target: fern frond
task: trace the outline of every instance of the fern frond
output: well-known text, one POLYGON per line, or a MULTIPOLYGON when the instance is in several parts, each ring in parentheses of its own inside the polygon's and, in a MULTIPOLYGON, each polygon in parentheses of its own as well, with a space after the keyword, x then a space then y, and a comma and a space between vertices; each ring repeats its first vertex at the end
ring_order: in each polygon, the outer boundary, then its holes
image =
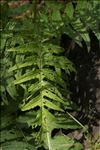
MULTIPOLYGON (((16 55, 21 56, 18 54, 23 54, 26 56, 25 57, 24 61, 23 61, 19 63, 19 62, 14 66, 9 69, 9 72, 15 71, 15 75, 16 79, 14 82, 15 85, 26 85, 27 87, 28 94, 26 98, 24 99, 23 100, 23 104, 19 104, 22 111, 30 111, 36 109, 37 109, 36 118, 34 118, 32 123, 31 124, 32 127, 35 128, 39 126, 40 128, 38 131, 37 137, 41 142, 45 139, 47 142, 48 148, 51 149, 51 134, 52 130, 56 127, 59 122, 55 117, 55 113, 51 113, 51 111, 64 113, 64 105, 66 105, 70 110, 70 102, 64 98, 63 94, 61 93, 61 89, 66 89, 66 85, 64 79, 62 78, 62 74, 58 74, 58 70, 56 69, 60 69, 60 72, 65 71, 66 75, 75 70, 72 63, 68 59, 63 56, 61 56, 62 50, 62 49, 55 45, 45 43, 45 44, 40 43, 39 47, 34 46, 34 43, 29 43, 31 44, 26 44, 23 46, 15 48, 9 50, 7 51, 13 52, 11 51, 16 52, 16 55), (24 73, 23 73, 18 76, 16 76, 17 72, 21 70, 23 70, 24 73), (53 121, 51 126, 51 120, 53 121)), ((58 124, 58 128, 63 128, 64 123, 61 127, 61 125, 59 126, 58 124)), ((68 127, 67 125, 66 128, 68 127)))
MULTIPOLYGON (((10 96, 11 100, 15 99, 19 100, 13 102, 15 106, 23 112, 21 118, 16 118, 22 121, 21 123, 27 123, 29 127, 32 127, 32 135, 36 138, 36 142, 41 143, 46 149, 53 150, 61 149, 66 150, 82 149, 82 145, 62 134, 57 136, 52 137, 52 132, 55 128, 60 129, 66 129, 85 128, 74 117, 64 110, 72 109, 73 103, 67 99, 69 92, 67 87, 69 83, 66 79, 67 79, 71 72, 76 70, 70 60, 63 56, 64 51, 59 45, 59 41, 63 33, 66 33, 73 41, 82 46, 82 41, 84 40, 86 44, 88 51, 90 50, 90 40, 89 31, 91 30, 100 41, 99 25, 100 19, 100 5, 98 1, 83 1, 77 0, 75 9, 73 6, 72 2, 65 3, 53 1, 51 4, 50 0, 45 0, 41 8, 37 9, 37 17, 34 23, 32 21, 33 18, 23 20, 22 22, 12 21, 7 23, 4 30, 7 31, 7 34, 3 33, 2 38, 1 53, 3 57, 1 62, 2 70, 1 75, 2 83, 2 87, 1 89, 3 102, 10 106, 8 98, 10 96), (53 37, 55 37, 58 39, 53 41, 53 37), (7 92, 8 97, 4 96, 7 92), (18 98, 18 94, 20 95, 18 98)), ((26 142, 22 137, 21 131, 17 137, 21 137, 22 141, 18 142, 15 138, 16 129, 12 130, 7 129, 7 131, 2 132, 2 140, 3 142, 2 147, 5 149, 28 149, 35 149, 34 146, 26 142), (5 132, 7 135, 7 143, 5 143, 5 132), (12 146, 12 142, 9 140, 14 140, 15 147, 12 146), (14 135, 10 134, 13 130, 14 135)), ((18 15, 18 11, 22 12, 27 10, 32 5, 25 5, 19 8, 14 10, 10 9, 8 15, 11 11, 14 17, 18 15)), ((11 123, 12 119, 8 117, 6 121, 4 120, 4 126, 9 125, 9 120, 11 123)), ((34 16, 34 11, 33 13, 31 17, 34 16)))

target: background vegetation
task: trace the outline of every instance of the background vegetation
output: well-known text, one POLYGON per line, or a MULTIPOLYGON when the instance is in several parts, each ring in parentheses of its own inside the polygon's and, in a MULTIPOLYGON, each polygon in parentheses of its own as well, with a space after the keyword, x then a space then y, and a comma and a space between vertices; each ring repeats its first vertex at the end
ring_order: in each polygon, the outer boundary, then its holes
MULTIPOLYGON (((95 42, 94 51, 95 53, 95 46, 99 50, 100 32, 100 4, 99 0, 92 1, 84 0, 35 0, 31 1, 27 0, 13 1, 6 1, 2 0, 0 3, 1 10, 0 21, 1 48, 0 55, 1 59, 0 63, 1 67, 0 74, 1 72, 1 89, 0 87, 1 98, 1 150, 40 150, 84 150, 82 149, 91 150, 99 150, 100 145, 99 142, 99 135, 94 140, 90 131, 90 127, 88 123, 82 121, 84 118, 90 120, 95 121, 96 117, 94 115, 96 111, 91 111, 90 102, 88 98, 84 101, 85 96, 82 100, 77 100, 78 96, 75 97, 72 87, 79 90, 75 84, 79 73, 81 77, 83 72, 82 73, 80 58, 85 61, 90 58, 92 49, 92 40, 95 36, 94 44, 95 42), (73 131, 81 132, 74 137, 73 131)), ((97 49, 97 56, 100 53, 97 49)), ((79 92, 82 98, 82 95, 80 91, 79 92)), ((84 75, 83 77, 83 83, 84 81, 84 75)), ((83 65, 84 67, 88 67, 83 65)))

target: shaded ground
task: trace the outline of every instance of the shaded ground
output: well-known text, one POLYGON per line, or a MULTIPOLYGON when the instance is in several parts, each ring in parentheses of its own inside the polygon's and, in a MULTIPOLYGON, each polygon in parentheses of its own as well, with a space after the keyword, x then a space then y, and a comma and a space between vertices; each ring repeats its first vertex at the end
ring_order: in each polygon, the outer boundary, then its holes
POLYGON ((82 142, 84 146, 84 150, 88 150, 88 148, 93 148, 90 146, 93 146, 96 142, 100 142, 100 141, 97 140, 100 140, 100 49, 98 40, 96 38, 92 32, 90 30, 91 46, 91 51, 88 53, 85 45, 83 41, 83 48, 81 48, 77 45, 69 45, 71 44, 71 40, 68 36, 64 35, 62 41, 62 45, 65 50, 70 47, 70 51, 68 53, 64 52, 66 53, 68 58, 73 61, 76 67, 77 71, 77 73, 71 76, 71 89, 72 93, 71 98, 79 107, 80 108, 78 112, 76 114, 77 117, 83 125, 87 125, 89 127, 90 137, 89 136, 87 141, 86 138, 82 132, 83 131, 76 131, 69 133, 69 137, 70 136, 82 142), (90 142, 89 140, 90 138, 90 142))

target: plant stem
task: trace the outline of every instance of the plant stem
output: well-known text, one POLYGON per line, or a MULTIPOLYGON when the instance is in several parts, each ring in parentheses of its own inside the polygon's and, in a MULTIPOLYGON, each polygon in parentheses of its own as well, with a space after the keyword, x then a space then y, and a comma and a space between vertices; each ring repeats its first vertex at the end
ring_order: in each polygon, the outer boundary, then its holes
POLYGON ((38 0, 33 0, 33 15, 34 13, 33 20, 33 24, 36 20, 37 14, 37 8, 38 0))

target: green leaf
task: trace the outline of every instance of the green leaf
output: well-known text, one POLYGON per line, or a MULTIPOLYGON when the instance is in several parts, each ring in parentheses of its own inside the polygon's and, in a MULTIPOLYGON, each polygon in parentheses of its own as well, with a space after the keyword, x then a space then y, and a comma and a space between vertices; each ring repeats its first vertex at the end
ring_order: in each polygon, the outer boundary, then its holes
POLYGON ((11 85, 11 84, 7 86, 7 91, 12 98, 15 99, 16 99, 17 93, 15 86, 16 85, 11 85))
POLYGON ((64 50, 60 47, 57 45, 49 43, 47 43, 43 46, 46 52, 47 50, 51 53, 53 53, 58 54, 63 52, 64 50))
POLYGON ((35 147, 31 145, 26 143, 27 142, 15 141, 11 142, 13 141, 9 142, 7 142, 1 145, 1 148, 4 150, 32 150, 32 149, 36 150, 36 148, 35 147))
POLYGON ((27 73, 25 73, 25 74, 21 76, 13 82, 15 83, 13 84, 21 84, 21 83, 29 81, 36 78, 37 77, 38 78, 39 73, 38 75, 39 71, 31 71, 27 73))
POLYGON ((32 109, 36 107, 37 106, 41 106, 41 100, 42 102, 41 95, 40 95, 36 96, 36 97, 32 99, 26 104, 21 105, 21 110, 24 111, 32 109))
POLYGON ((47 97, 53 100, 57 101, 61 103, 64 103, 63 98, 62 99, 56 95, 56 94, 51 92, 48 90, 44 90, 42 93, 42 95, 47 97))
POLYGON ((52 109, 55 110, 59 111, 64 112, 64 110, 60 108, 60 107, 53 103, 49 101, 45 100, 45 101, 44 105, 47 106, 47 107, 52 109))
POLYGON ((46 78, 52 81, 56 84, 56 83, 62 86, 63 87, 65 87, 65 83, 63 79, 59 76, 56 74, 57 73, 52 70, 47 68, 42 70, 45 78, 46 78))
POLYGON ((76 10, 81 11, 79 10, 84 9, 88 6, 88 2, 85 0, 81 1, 79 0, 77 1, 76 10))
POLYGON ((33 84, 28 88, 29 93, 31 90, 31 93, 34 93, 41 89, 41 82, 37 82, 33 84))
POLYGON ((33 52, 38 53, 38 51, 39 47, 35 44, 37 43, 32 42, 30 43, 24 44, 21 46, 15 47, 17 48, 13 47, 7 50, 9 52, 17 52, 22 54, 23 53, 28 53, 26 52, 35 53, 33 52))
POLYGON ((5 128, 10 125, 12 124, 13 116, 9 114, 7 115, 2 115, 1 119, 1 123, 0 127, 1 129, 5 128))
POLYGON ((73 17, 74 9, 72 3, 73 2, 69 2, 66 6, 66 7, 64 11, 64 13, 66 13, 69 18, 72 19, 73 17))
POLYGON ((52 14, 52 20, 55 21, 62 21, 60 11, 58 10, 54 10, 52 14))
POLYGON ((55 127, 57 128, 70 129, 75 129, 82 128, 78 123, 73 120, 75 119, 73 119, 69 116, 67 115, 69 114, 60 114, 59 112, 59 115, 55 115, 56 118, 55 123, 56 123, 55 127))
POLYGON ((49 150, 62 150, 60 149, 65 150, 77 150, 75 149, 82 150, 83 148, 83 147, 80 143, 76 142, 68 137, 69 136, 66 136, 62 134, 62 135, 55 136, 51 139, 50 140, 50 144, 52 145, 49 146, 49 150))
POLYGON ((10 130, 5 129, 7 130, 2 130, 0 134, 1 136, 1 142, 3 142, 11 140, 16 140, 14 139, 18 138, 22 137, 22 135, 20 132, 16 132, 14 129, 10 130), (17 134, 17 135, 16 136, 16 134, 17 134))
POLYGON ((11 72, 15 70, 23 68, 28 66, 32 66, 33 65, 33 61, 28 61, 24 63, 18 63, 14 66, 9 69, 9 72, 11 72))
POLYGON ((84 27, 84 25, 79 18, 77 20, 72 23, 73 27, 77 32, 77 33, 81 34, 80 35, 86 43, 88 50, 89 52, 90 48, 90 39, 88 31, 87 33, 87 29, 88 28, 84 27))

